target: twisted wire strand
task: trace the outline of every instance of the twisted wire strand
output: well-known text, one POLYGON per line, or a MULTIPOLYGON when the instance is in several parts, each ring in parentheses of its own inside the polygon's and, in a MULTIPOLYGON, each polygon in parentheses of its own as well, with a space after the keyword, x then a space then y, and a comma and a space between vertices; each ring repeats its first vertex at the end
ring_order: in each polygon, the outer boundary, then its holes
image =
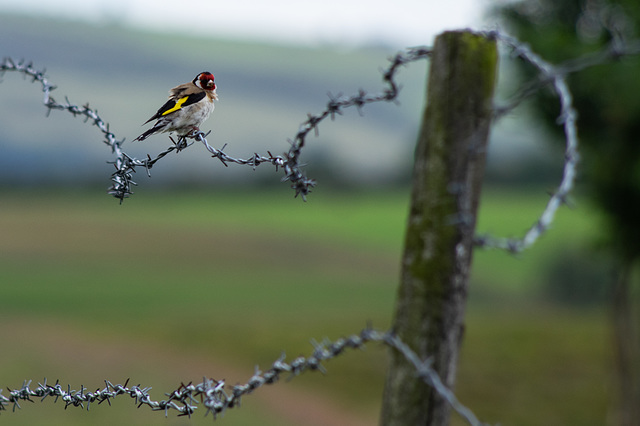
POLYGON ((14 411, 21 408, 20 402, 38 399, 42 401, 51 396, 56 403, 59 399, 64 403, 65 409, 69 407, 80 407, 89 410, 91 404, 107 402, 110 406, 111 400, 120 396, 129 396, 140 407, 147 406, 154 411, 163 411, 167 416, 170 411, 176 411, 179 416, 191 416, 201 404, 206 410, 205 415, 212 413, 214 418, 230 409, 239 407, 242 397, 250 394, 263 386, 277 383, 284 375, 289 380, 307 371, 327 372, 322 363, 344 354, 350 350, 361 349, 369 342, 378 342, 399 351, 416 369, 416 374, 436 391, 471 426, 483 425, 471 410, 461 404, 453 392, 446 387, 433 367, 431 360, 421 360, 416 353, 391 332, 380 332, 368 326, 359 333, 333 341, 326 339, 320 342, 312 340, 313 352, 308 357, 300 356, 288 362, 284 353, 274 361, 269 369, 262 371, 256 367, 253 375, 243 384, 228 387, 224 380, 218 380, 204 377, 201 383, 182 383, 174 391, 164 394, 167 398, 159 401, 153 400, 149 392, 152 388, 139 385, 129 386, 129 379, 123 384, 114 384, 106 379, 104 388, 90 391, 82 385, 79 390, 71 389, 70 385, 64 386, 57 381, 53 384, 48 384, 46 379, 35 387, 31 386, 32 381, 25 381, 19 389, 7 389, 9 396, 4 396, 0 388, 0 411, 5 411, 11 404, 14 411))

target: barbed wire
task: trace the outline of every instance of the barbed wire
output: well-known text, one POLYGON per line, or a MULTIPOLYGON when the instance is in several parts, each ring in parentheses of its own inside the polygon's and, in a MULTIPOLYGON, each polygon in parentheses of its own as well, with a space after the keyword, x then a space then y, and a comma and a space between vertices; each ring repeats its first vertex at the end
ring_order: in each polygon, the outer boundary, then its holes
POLYGON ((368 342, 379 342, 398 351, 415 367, 417 376, 434 389, 470 426, 479 426, 483 425, 472 411, 459 402, 454 393, 446 387, 433 367, 431 359, 423 360, 396 335, 390 332, 380 332, 368 326, 359 333, 332 342, 327 339, 320 342, 312 341, 314 349, 309 357, 300 356, 286 363, 284 353, 263 373, 257 366, 254 373, 245 384, 241 384, 228 388, 225 381, 205 378, 198 384, 181 384, 176 390, 165 394, 168 398, 158 401, 152 399, 149 392, 152 388, 138 385, 128 387, 129 379, 123 384, 114 384, 106 379, 104 388, 92 392, 83 386, 78 390, 72 390, 70 385, 64 386, 57 381, 52 385, 45 380, 32 389, 31 385, 32 381, 25 381, 19 389, 7 389, 10 395, 4 396, 0 388, 0 411, 7 410, 8 405, 13 405, 13 410, 21 408, 20 401, 32 401, 37 398, 42 401, 51 396, 56 403, 60 399, 65 403, 65 409, 71 406, 90 409, 91 404, 107 402, 110 406, 111 400, 122 395, 127 395, 134 400, 138 407, 147 406, 156 411, 164 411, 166 417, 171 410, 176 410, 179 416, 192 416, 200 404, 206 408, 206 415, 211 412, 215 418, 229 409, 240 407, 241 398, 265 385, 277 383, 284 374, 290 379, 306 371, 315 371, 326 372, 322 363, 345 353, 350 349, 362 349, 368 342))
POLYGON ((44 95, 43 103, 47 109, 47 117, 53 109, 66 111, 75 116, 84 116, 86 120, 97 126, 104 136, 104 143, 109 146, 116 158, 112 162, 117 170, 111 175, 112 185, 107 192, 121 201, 133 194, 132 187, 138 184, 132 179, 137 167, 143 167, 147 172, 160 160, 173 151, 179 152, 190 146, 186 139, 193 139, 202 143, 209 152, 226 166, 230 163, 249 166, 254 168, 263 163, 268 163, 284 170, 283 181, 289 181, 296 194, 305 199, 316 184, 315 180, 308 178, 302 170, 300 156, 308 134, 312 131, 318 134, 318 125, 327 118, 335 119, 335 115, 341 115, 344 108, 357 107, 359 111, 367 104, 384 101, 388 102, 395 101, 399 92, 399 86, 395 81, 395 75, 400 66, 430 56, 431 50, 423 48, 412 48, 397 54, 390 60, 391 64, 383 73, 383 81, 389 86, 380 94, 369 94, 362 89, 354 96, 333 96, 329 94, 329 100, 324 111, 316 115, 308 114, 307 120, 301 124, 294 138, 289 140, 290 146, 289 150, 281 156, 274 156, 267 150, 268 156, 262 156, 256 153, 251 158, 245 159, 234 158, 223 152, 226 144, 220 149, 212 147, 205 138, 209 133, 198 132, 194 134, 179 137, 177 141, 171 139, 174 144, 152 158, 149 154, 146 159, 138 159, 127 154, 122 148, 125 139, 118 140, 110 130, 108 125, 88 103, 81 107, 73 104, 65 96, 65 103, 57 103, 50 93, 56 88, 45 76, 45 70, 40 71, 34 68, 32 62, 16 61, 11 58, 4 58, 0 66, 0 75, 8 71, 16 71, 32 78, 32 82, 40 82, 44 95))

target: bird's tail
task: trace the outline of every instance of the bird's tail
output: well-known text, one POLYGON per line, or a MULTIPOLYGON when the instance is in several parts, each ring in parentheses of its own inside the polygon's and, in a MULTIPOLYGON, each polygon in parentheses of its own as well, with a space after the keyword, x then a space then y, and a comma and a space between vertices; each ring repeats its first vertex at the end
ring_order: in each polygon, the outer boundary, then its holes
POLYGON ((163 131, 164 128, 166 128, 167 123, 161 120, 159 120, 154 126, 133 140, 134 141, 142 141, 153 134, 156 133, 163 131))
POLYGON ((142 141, 157 131, 157 129, 153 128, 151 128, 133 140, 132 142, 135 141, 142 141))

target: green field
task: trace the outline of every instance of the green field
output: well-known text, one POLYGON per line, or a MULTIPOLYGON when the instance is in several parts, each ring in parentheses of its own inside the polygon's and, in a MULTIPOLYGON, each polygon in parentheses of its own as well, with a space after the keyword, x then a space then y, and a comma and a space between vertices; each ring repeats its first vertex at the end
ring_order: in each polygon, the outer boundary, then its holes
MULTIPOLYGON (((265 369, 285 351, 290 359, 312 351, 309 339, 336 338, 359 331, 370 320, 377 329, 389 327, 394 304, 409 190, 357 193, 336 193, 318 188, 305 204, 284 186, 259 193, 243 189, 233 192, 153 192, 143 188, 122 205, 99 190, 90 193, 63 191, 0 194, 0 263, 2 342, 0 388, 18 388, 24 379, 60 381, 73 387, 102 388, 104 379, 152 386, 151 396, 158 400, 182 382, 199 381, 205 376, 226 380, 230 385, 248 380, 257 365, 265 369)), ((588 244, 597 236, 598 215, 586 204, 578 200, 574 209, 562 209, 552 230, 531 250, 515 257, 498 251, 476 251, 467 324, 457 391, 462 402, 472 408, 483 421, 507 425, 604 424, 607 413, 610 359, 606 312, 600 307, 576 308, 557 304, 545 298, 544 286, 550 263, 588 244)), ((325 424, 376 423, 386 362, 384 348, 374 345, 327 363, 328 375, 310 373, 244 398, 242 408, 225 414, 221 424, 312 425, 311 414, 317 409, 329 418, 325 424)), ((112 424, 117 421, 132 424, 203 424, 213 420, 200 411, 190 420, 154 413, 121 396, 110 408, 103 404, 84 411, 48 401, 31 404, 19 411, 2 413, 0 419, 11 424, 112 424)), ((537 217, 548 197, 544 191, 489 190, 482 200, 479 231, 511 236, 520 235, 537 217)))

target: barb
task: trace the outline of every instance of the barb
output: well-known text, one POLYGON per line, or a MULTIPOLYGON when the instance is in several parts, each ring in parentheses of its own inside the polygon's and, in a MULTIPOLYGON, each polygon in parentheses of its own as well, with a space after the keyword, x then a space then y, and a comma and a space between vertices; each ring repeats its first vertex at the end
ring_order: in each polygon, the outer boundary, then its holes
POLYGON ((322 363, 345 353, 350 349, 360 349, 370 342, 379 342, 396 349, 415 367, 418 375, 453 407, 455 411, 472 426, 483 425, 470 410, 459 402, 453 392, 443 384, 437 372, 432 368, 430 360, 423 361, 405 344, 395 335, 390 332, 381 332, 367 327, 359 333, 332 342, 326 339, 319 343, 312 340, 314 350, 309 357, 300 356, 290 362, 286 362, 284 353, 275 361, 269 369, 263 372, 257 366, 254 373, 245 384, 236 385, 228 389, 224 380, 206 379, 198 384, 181 384, 176 390, 165 394, 168 398, 160 401, 153 401, 149 393, 152 387, 128 386, 129 380, 122 385, 105 380, 104 388, 90 392, 83 386, 78 390, 71 390, 69 384, 66 389, 57 381, 52 385, 47 384, 47 380, 31 389, 31 381, 25 381, 19 389, 7 389, 10 395, 4 396, 0 388, 0 411, 6 410, 8 405, 13 404, 13 410, 20 407, 20 401, 31 401, 36 398, 43 401, 48 397, 54 397, 54 403, 60 399, 65 403, 65 409, 71 406, 89 409, 92 403, 100 404, 106 401, 110 405, 111 399, 127 394, 139 407, 145 405, 155 411, 164 411, 166 417, 170 410, 175 410, 181 416, 192 416, 201 401, 206 410, 205 416, 210 412, 216 417, 228 409, 239 407, 243 396, 248 395, 262 386, 278 382, 284 374, 290 379, 306 371, 315 371, 326 372, 322 363))

